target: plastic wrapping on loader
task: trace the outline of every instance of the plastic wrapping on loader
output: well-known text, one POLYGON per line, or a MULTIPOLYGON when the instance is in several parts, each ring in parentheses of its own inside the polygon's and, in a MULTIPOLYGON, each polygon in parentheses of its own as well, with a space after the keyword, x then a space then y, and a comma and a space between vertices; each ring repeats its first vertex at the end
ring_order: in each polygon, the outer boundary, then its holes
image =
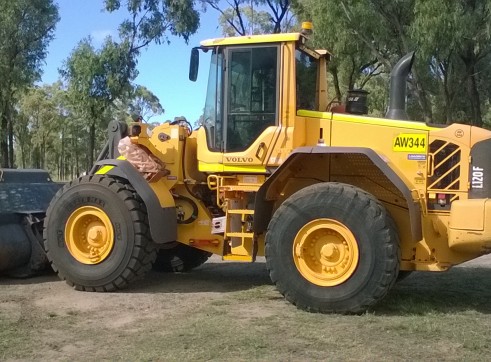
POLYGON ((20 277, 30 276, 46 268, 47 262, 42 245, 41 235, 42 231, 42 222, 47 208, 52 198, 62 185, 52 181, 48 173, 43 170, 26 170, 0 169, 0 273, 20 277))
POLYGON ((165 167, 161 161, 153 155, 148 153, 137 145, 132 143, 130 137, 124 137, 119 141, 118 146, 118 150, 121 155, 125 157, 127 161, 131 163, 148 181, 156 176, 166 174, 165 167))

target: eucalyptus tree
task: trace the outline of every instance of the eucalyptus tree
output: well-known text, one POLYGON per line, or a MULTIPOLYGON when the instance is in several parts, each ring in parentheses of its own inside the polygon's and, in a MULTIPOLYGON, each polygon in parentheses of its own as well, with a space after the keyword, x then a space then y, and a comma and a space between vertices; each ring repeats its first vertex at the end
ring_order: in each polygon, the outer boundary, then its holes
POLYGON ((14 1, 0 1, 0 136, 1 167, 14 167, 14 112, 16 100, 20 93, 40 78, 42 63, 46 55, 47 47, 54 34, 55 25, 59 19, 57 7, 52 0, 18 0, 14 1))
POLYGON ((67 85, 67 91, 70 107, 75 114, 86 120, 88 135, 86 166, 87 170, 92 166, 96 150, 96 131, 105 129, 108 122, 107 112, 115 100, 130 92, 132 88, 131 81, 137 76, 136 65, 133 59, 127 57, 128 52, 127 43, 118 44, 110 38, 106 39, 101 49, 95 49, 89 37, 80 42, 65 62, 60 72, 67 85))
POLYGON ((491 70, 491 1, 487 0, 455 1, 431 0, 417 0, 415 6, 415 20, 412 26, 412 33, 417 42, 422 57, 426 60, 437 88, 435 93, 442 101, 438 111, 442 119, 447 122, 461 118, 467 119, 471 123, 479 126, 483 126, 483 107, 489 107, 489 74, 491 70))
POLYGON ((17 121, 14 128, 16 140, 20 154, 22 167, 48 168, 48 160, 53 156, 54 145, 58 140, 63 121, 59 105, 60 82, 49 85, 37 86, 32 87, 21 95, 19 101, 16 111, 17 115, 17 121))
POLYGON ((274 33, 286 32, 292 29, 296 22, 291 11, 291 0, 228 0, 225 2, 217 0, 201 0, 205 8, 212 8, 220 14, 219 19, 219 23, 222 29, 222 33, 227 36, 274 33))
POLYGON ((69 98, 74 111, 87 119, 88 137, 86 165, 88 170, 92 166, 97 146, 96 138, 101 132, 95 131, 105 129, 111 115, 111 110, 118 104, 129 98, 134 90, 133 82, 138 74, 137 68, 138 58, 142 50, 152 43, 160 44, 169 42, 169 35, 175 35, 183 37, 186 42, 199 26, 199 12, 193 8, 194 2, 190 0, 171 1, 165 0, 104 0, 104 9, 109 13, 119 10, 126 10, 127 18, 119 25, 119 39, 107 38, 100 49, 95 49, 89 38, 82 40, 66 61, 60 73, 67 83, 69 98))

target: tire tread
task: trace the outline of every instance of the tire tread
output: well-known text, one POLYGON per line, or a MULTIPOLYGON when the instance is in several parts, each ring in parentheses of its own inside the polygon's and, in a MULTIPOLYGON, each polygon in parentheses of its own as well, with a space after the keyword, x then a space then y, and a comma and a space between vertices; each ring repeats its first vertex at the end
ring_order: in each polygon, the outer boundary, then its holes
POLYGON ((48 207, 46 216, 47 221, 53 212, 53 207, 60 198, 62 194, 72 187, 84 183, 97 183, 111 190, 123 201, 127 208, 135 226, 135 245, 132 250, 131 258, 126 267, 114 281, 105 284, 97 287, 89 287, 78 284, 71 280, 69 273, 65 273, 57 267, 50 252, 49 245, 47 238, 46 224, 43 231, 43 240, 46 253, 51 266, 61 279, 76 290, 108 292, 123 289, 130 283, 146 274, 151 269, 152 265, 156 258, 156 249, 149 232, 147 212, 144 204, 141 198, 130 184, 126 180, 106 175, 91 175, 87 176, 83 176, 68 183, 61 189, 57 193, 48 207))

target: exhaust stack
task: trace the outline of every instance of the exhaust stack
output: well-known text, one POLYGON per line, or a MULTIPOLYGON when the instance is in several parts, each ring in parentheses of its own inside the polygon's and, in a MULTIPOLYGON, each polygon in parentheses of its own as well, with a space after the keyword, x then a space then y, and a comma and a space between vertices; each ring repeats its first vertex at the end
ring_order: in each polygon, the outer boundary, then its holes
POLYGON ((402 57, 394 67, 391 72, 390 88, 389 103, 389 107, 385 117, 391 119, 407 120, 408 116, 406 112, 406 81, 409 73, 410 73, 414 59, 415 52, 411 52, 402 57))

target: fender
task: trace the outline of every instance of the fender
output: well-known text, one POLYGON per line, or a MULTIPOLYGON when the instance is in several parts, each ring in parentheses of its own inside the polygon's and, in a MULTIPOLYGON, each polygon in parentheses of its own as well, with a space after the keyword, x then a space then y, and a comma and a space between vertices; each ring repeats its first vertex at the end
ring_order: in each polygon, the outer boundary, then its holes
POLYGON ((411 191, 405 183, 387 164, 374 150, 368 148, 358 147, 334 147, 316 146, 314 147, 301 147, 293 151, 281 166, 274 171, 274 172, 261 187, 256 194, 254 231, 258 233, 266 231, 268 225, 273 213, 274 201, 267 196, 270 189, 277 181, 283 170, 287 169, 288 167, 299 154, 362 154, 369 158, 373 163, 393 184, 401 193, 407 202, 410 220, 412 239, 416 242, 422 240, 422 232, 421 211, 419 203, 413 200, 411 191))
MULTIPOLYGON (((134 188, 142 199, 146 207, 147 211, 151 236, 154 242, 160 244, 173 242, 177 240, 177 218, 175 205, 164 207, 161 206, 159 199, 148 183, 144 178, 128 161, 119 159, 107 159, 96 162, 95 166, 100 167, 96 174, 105 174, 120 177, 126 179, 134 188)), ((169 192, 170 200, 172 197, 169 192)))

